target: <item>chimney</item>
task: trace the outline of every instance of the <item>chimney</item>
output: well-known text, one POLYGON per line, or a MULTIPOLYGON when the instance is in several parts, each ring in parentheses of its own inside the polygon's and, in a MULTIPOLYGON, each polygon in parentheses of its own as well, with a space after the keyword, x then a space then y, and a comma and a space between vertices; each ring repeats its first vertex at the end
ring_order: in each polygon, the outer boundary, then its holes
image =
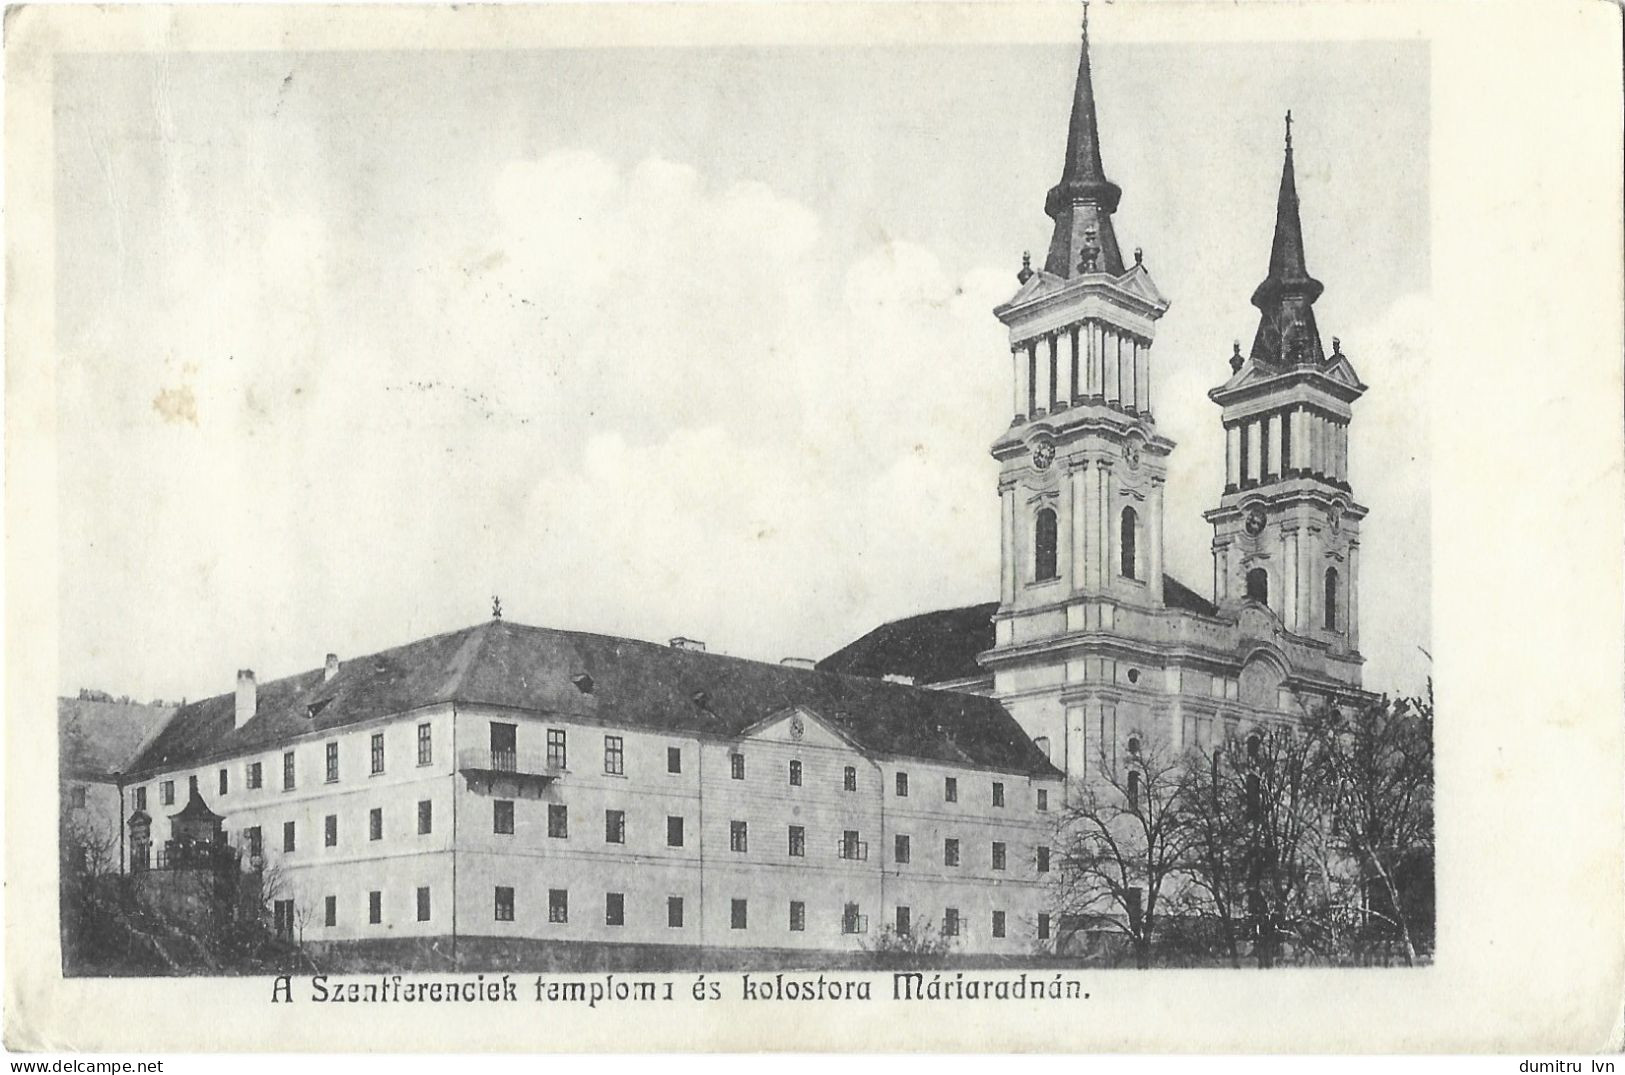
POLYGON ((815 667, 815 661, 807 658, 787 657, 780 660, 782 666, 806 670, 813 670, 815 667))
POLYGON ((338 674, 339 668, 339 661, 336 653, 327 653, 325 661, 324 682, 330 681, 338 674))
POLYGON ((670 647, 675 649, 705 652, 706 648, 705 642, 680 636, 670 639, 670 647))
POLYGON ((237 674, 234 728, 240 729, 254 716, 257 708, 257 692, 255 674, 251 669, 241 669, 237 674))

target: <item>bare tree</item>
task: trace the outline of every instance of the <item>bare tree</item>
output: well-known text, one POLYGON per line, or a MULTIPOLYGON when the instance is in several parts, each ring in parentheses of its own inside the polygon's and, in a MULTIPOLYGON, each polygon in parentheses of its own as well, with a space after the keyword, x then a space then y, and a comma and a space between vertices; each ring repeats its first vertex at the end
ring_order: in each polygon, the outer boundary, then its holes
POLYGON ((1180 871, 1188 835, 1179 811, 1189 776, 1181 760, 1154 744, 1132 742, 1121 761, 1101 753, 1092 779, 1074 782, 1059 825, 1061 857, 1054 887, 1054 904, 1062 919, 1091 921, 1104 928, 1125 935, 1133 947, 1137 967, 1148 968, 1165 897, 1176 897, 1187 879, 1180 871))
POLYGON ((1433 701, 1430 681, 1427 698, 1374 703, 1348 715, 1332 707, 1317 707, 1305 721, 1305 734, 1314 745, 1310 755, 1333 849, 1356 868, 1357 916, 1370 927, 1362 932, 1397 939, 1408 966, 1418 959, 1418 935, 1432 921, 1433 811, 1433 701))

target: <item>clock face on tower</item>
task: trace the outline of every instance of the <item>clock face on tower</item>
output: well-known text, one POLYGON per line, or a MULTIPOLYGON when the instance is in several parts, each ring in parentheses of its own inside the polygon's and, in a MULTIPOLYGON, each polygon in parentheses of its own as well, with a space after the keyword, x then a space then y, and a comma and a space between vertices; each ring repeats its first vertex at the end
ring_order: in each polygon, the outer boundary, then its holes
POLYGON ((1257 537, 1264 529, 1266 524, 1266 517, 1263 509, 1255 507, 1248 512, 1244 525, 1247 534, 1257 537))
POLYGON ((1138 469, 1141 459, 1141 451, 1138 442, 1130 439, 1125 445, 1124 451, 1125 459, 1130 469, 1138 469))
POLYGON ((1032 446, 1031 451, 1032 464, 1036 470, 1045 470, 1050 466, 1054 457, 1054 446, 1046 441, 1040 441, 1032 446))

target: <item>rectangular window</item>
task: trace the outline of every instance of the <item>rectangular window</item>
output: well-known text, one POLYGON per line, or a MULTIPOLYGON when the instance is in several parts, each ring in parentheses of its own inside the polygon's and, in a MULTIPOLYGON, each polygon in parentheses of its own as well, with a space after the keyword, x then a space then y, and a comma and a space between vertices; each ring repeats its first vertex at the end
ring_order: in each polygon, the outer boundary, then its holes
POLYGON ((995 841, 992 845, 992 869, 996 871, 1002 871, 1006 869, 1006 843, 995 841))
POLYGON ((283 830, 283 851, 287 853, 296 851, 296 825, 294 821, 289 821, 284 823, 283 830))
POLYGON ((218 792, 221 796, 228 794, 229 784, 228 773, 227 769, 222 768, 218 772, 218 792))
POLYGON ((855 861, 865 861, 867 857, 866 850, 866 844, 860 840, 860 834, 858 830, 844 830, 838 850, 840 858, 855 861))
POLYGON ((604 740, 604 770, 606 774, 615 775, 624 775, 624 761, 623 736, 605 735, 604 740))
POLYGON ((550 889, 548 919, 550 923, 566 923, 568 919, 568 895, 567 890, 559 889, 550 889))
POLYGON ((743 821, 730 821, 730 849, 734 852, 747 852, 747 823, 743 821))
POLYGON ((175 785, 173 780, 166 780, 161 783, 161 805, 173 805, 175 797, 175 785))
POLYGON ((909 793, 909 782, 908 773, 899 770, 895 777, 895 793, 897 797, 907 797, 909 793))
POLYGON ((731 899, 730 928, 742 930, 747 928, 748 916, 747 903, 746 899, 731 899))
POLYGON ((546 763, 549 769, 562 770, 567 769, 566 732, 562 729, 548 729, 546 739, 546 763))
POLYGON ((843 909, 842 920, 842 934, 861 934, 867 932, 867 924, 866 917, 861 914, 860 904, 855 903, 846 903, 843 909))
POLYGON ((1050 849, 1044 845, 1037 848, 1037 872, 1042 873, 1047 873, 1050 869, 1050 849))
POLYGON ((1047 789, 1038 789, 1036 793, 1037 801, 1037 810, 1040 812, 1047 812, 1048 806, 1048 793, 1047 789))
POLYGON ((802 786, 802 763, 798 760, 791 760, 788 766, 788 778, 790 786, 802 786))
POLYGON ((805 857, 805 827, 797 825, 790 825, 788 831, 788 854, 793 857, 805 857))
POLYGON ((338 815, 327 815, 324 820, 324 845, 328 847, 335 847, 338 843, 338 815))
POLYGON ((145 811, 147 807, 147 789, 144 787, 137 787, 134 792, 134 799, 135 809, 145 811))
POLYGON ((417 803, 417 831, 420 836, 432 833, 432 800, 422 800, 417 803))
POLYGON ((1002 938, 1006 936, 1006 917, 1004 911, 992 911, 992 935, 996 938, 1002 938))
POLYGON ((684 818, 675 816, 667 816, 667 842, 669 847, 684 847, 684 818))
POLYGON ((605 925, 618 927, 624 925, 624 893, 606 893, 605 902, 605 925))
POLYGON ((682 897, 671 896, 666 899, 668 928, 681 928, 684 923, 684 902, 682 897))
POLYGON ((291 751, 283 753, 282 764, 282 786, 284 790, 291 790, 295 788, 295 754, 291 751))
POLYGON ((567 806, 560 804, 548 804, 548 837, 563 839, 568 838, 568 817, 567 806))
POLYGON ((958 908, 947 908, 944 913, 943 928, 943 936, 954 937, 960 935, 960 922, 958 908))
POLYGON ((336 914, 337 900, 336 896, 328 895, 324 901, 324 924, 327 928, 336 926, 336 914))
POLYGON ((417 765, 422 766, 431 765, 433 760, 432 739, 432 727, 430 723, 422 723, 417 726, 417 765))
POLYGON ((1003 782, 997 781, 993 781, 992 788, 993 806, 997 807, 1001 807, 1005 806, 1005 786, 1003 782))
POLYGON ((325 779, 329 784, 339 781, 339 744, 335 742, 328 742, 325 747, 325 779))
POLYGON ((263 846, 262 833, 259 826, 254 826, 244 829, 244 844, 251 859, 260 859, 263 854, 263 846))
POLYGON ((745 760, 744 755, 737 753, 730 753, 730 762, 731 778, 735 780, 745 780, 745 760))
POLYGON ((263 783, 262 770, 262 763, 256 761, 249 764, 247 768, 247 778, 246 782, 249 789, 256 790, 261 788, 263 783))
POLYGON ((416 891, 417 920, 421 922, 429 921, 431 916, 431 906, 430 887, 419 887, 416 891))
POLYGON ((494 920, 501 922, 514 922, 514 888, 505 886, 496 886, 494 900, 494 920))
POLYGON ((944 866, 957 867, 960 863, 960 853, 959 840, 955 838, 947 838, 944 842, 944 866))
POLYGON ((620 844, 625 844, 625 812, 621 810, 606 810, 605 817, 605 843, 620 844))
POLYGON ((280 937, 288 939, 292 938, 294 926, 293 919, 293 899, 276 899, 273 906, 274 918, 274 931, 280 937))
POLYGON ((805 930, 805 901, 791 901, 789 905, 789 930, 795 932, 801 932, 805 930))
POLYGON ((369 839, 373 841, 381 840, 383 836, 383 812, 381 808, 373 808, 369 815, 369 839))
POLYGON ((514 831, 515 805, 513 801, 507 800, 495 800, 493 804, 493 832, 497 834, 513 835, 514 831))
POLYGON ((368 898, 368 916, 369 924, 381 924, 381 891, 370 891, 368 898))
POLYGON ((677 774, 682 772, 682 752, 680 747, 667 747, 667 761, 668 773, 677 774))
POLYGON ((909 835, 899 834, 894 837, 894 861, 898 864, 908 864, 910 860, 911 850, 909 835))
POLYGON ((385 772, 384 733, 378 732, 371 735, 370 752, 370 771, 374 774, 379 774, 385 772))
POLYGON ((1050 936, 1050 915, 1047 913, 1039 913, 1037 926, 1038 930, 1038 938, 1041 940, 1047 940, 1050 936))
POLYGON ((70 789, 70 803, 73 808, 85 808, 88 801, 88 791, 86 787, 82 786, 75 786, 70 789))
POLYGON ((946 777, 944 785, 944 798, 946 802, 957 802, 958 796, 958 791, 957 778, 953 777, 946 777))
POLYGON ((510 723, 492 721, 488 725, 491 769, 507 773, 517 771, 517 725, 510 723))
POLYGON ((911 929, 911 911, 909 906, 900 905, 896 908, 895 931, 899 936, 909 936, 911 929))
POLYGON ((847 792, 855 792, 857 788, 856 768, 851 766, 846 766, 843 772, 843 789, 847 792))

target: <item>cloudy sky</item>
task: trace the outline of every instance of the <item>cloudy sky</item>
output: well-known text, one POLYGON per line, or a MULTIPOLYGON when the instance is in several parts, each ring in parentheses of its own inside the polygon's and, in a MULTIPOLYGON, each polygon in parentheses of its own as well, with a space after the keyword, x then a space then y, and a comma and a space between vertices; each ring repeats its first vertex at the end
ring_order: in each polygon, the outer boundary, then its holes
MULTIPOLYGON (((239 666, 271 678, 485 619, 497 593, 510 620, 660 640, 683 633, 742 657, 822 656, 884 620, 997 595, 998 515, 990 443, 1009 421, 1008 350, 990 308, 1013 293, 1021 252, 1048 243, 1043 194, 1059 175, 1076 51, 1055 46, 775 48, 76 56, 58 66, 56 87, 57 333, 61 452, 61 686, 177 699, 227 691, 239 666)), ((1429 271, 1427 50, 1418 44, 1114 45, 1110 9, 1095 21, 1094 61, 1107 174, 1125 189, 1116 229, 1172 300, 1151 356, 1158 427, 1176 441, 1166 518, 1167 568, 1202 593, 1210 588, 1208 508, 1222 485, 1222 437, 1206 390, 1224 379, 1232 338, 1250 339, 1257 317, 1246 301, 1267 263, 1285 109, 1291 107, 1310 268, 1328 287, 1316 310, 1372 389, 1356 409, 1351 465, 1356 495, 1371 508, 1363 542, 1362 628, 1369 688, 1411 693, 1427 676, 1430 584, 1427 429, 1412 404, 1426 382, 1429 271)))

